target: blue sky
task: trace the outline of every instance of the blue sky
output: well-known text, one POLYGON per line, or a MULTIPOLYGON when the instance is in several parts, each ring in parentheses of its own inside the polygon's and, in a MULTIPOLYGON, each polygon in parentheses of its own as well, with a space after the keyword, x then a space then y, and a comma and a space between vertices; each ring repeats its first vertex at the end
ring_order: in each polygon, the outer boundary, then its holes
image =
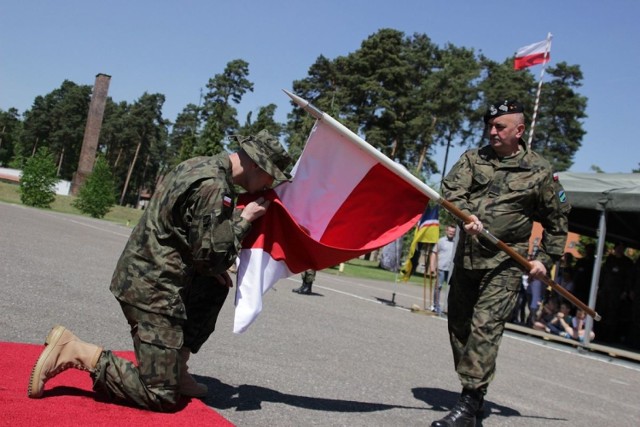
MULTIPOLYGON (((248 61, 255 92, 246 95, 238 108, 242 122, 247 113, 270 103, 278 105, 276 118, 283 122, 292 107, 281 89, 290 89, 292 81, 305 77, 309 68, 320 54, 332 59, 358 49, 362 41, 382 28, 394 28, 407 34, 424 33, 440 46, 448 42, 473 49, 497 61, 513 55, 518 48, 544 39, 549 31, 553 34, 551 65, 561 61, 581 66, 584 78, 580 93, 589 99, 584 128, 587 133, 574 159, 573 172, 591 172, 591 165, 597 165, 606 172, 629 172, 639 167, 640 149, 636 129, 630 125, 640 119, 640 86, 636 77, 640 69, 640 2, 635 0, 613 0, 601 2, 539 0, 535 2, 516 1, 342 0, 313 1, 185 0, 121 0, 103 1, 81 0, 38 1, 30 0, 11 1, 3 0, 0 5, 0 109, 17 108, 21 113, 30 108, 35 97, 49 93, 67 79, 79 84, 93 85, 97 73, 112 75, 109 94, 115 101, 133 102, 145 92, 165 94, 164 116, 172 121, 187 103, 197 104, 201 88, 231 60, 240 58, 248 61)), ((441 149, 434 158, 442 168, 443 153, 441 149)), ((539 78, 540 65, 529 69, 539 78)), ((456 159, 462 151, 457 149, 450 154, 456 159)))

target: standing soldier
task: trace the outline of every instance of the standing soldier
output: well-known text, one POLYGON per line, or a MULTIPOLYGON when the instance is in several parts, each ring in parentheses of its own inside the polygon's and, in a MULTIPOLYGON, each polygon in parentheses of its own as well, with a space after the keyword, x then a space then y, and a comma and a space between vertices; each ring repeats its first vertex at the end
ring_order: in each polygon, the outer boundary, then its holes
POLYGON ((312 269, 309 269, 301 273, 302 285, 298 288, 291 291, 301 294, 308 295, 312 294, 312 285, 315 279, 316 271, 312 269))
POLYGON ((539 155, 529 150, 522 138, 525 130, 523 107, 518 101, 505 100, 490 107, 484 118, 489 131, 490 145, 464 153, 443 182, 444 196, 473 221, 463 225, 454 260, 454 270, 451 278, 448 305, 448 326, 455 368, 463 388, 459 401, 445 417, 432 423, 433 427, 454 426, 474 427, 477 415, 482 415, 484 397, 495 372, 497 354, 504 328, 516 304, 522 274, 517 263, 504 252, 478 237, 485 225, 498 238, 526 257, 533 221, 539 221, 545 229, 540 247, 529 273, 531 277, 546 274, 548 268, 563 254, 568 226, 567 216, 569 208, 564 191, 555 178, 549 163, 539 155))

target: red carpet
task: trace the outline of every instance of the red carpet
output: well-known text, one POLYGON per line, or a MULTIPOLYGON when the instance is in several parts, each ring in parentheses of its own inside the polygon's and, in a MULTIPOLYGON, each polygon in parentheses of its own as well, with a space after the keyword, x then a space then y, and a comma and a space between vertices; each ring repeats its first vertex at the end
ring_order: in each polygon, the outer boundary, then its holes
MULTIPOLYGON (((197 399, 191 399, 183 410, 170 414, 158 413, 120 405, 96 402, 89 373, 72 369, 64 372, 47 382, 42 399, 31 399, 27 397, 27 388, 31 370, 44 347, 39 345, 0 342, 0 425, 13 426, 49 425, 62 426, 141 426, 145 425, 164 426, 215 426, 226 427, 234 425, 197 399)), ((116 352, 119 356, 134 360, 133 352, 116 352)))

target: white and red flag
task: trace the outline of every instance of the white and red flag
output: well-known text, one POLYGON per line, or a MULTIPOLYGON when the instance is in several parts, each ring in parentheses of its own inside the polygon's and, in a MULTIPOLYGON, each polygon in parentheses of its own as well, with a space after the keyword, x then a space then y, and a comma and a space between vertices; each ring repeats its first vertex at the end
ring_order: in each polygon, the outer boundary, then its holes
POLYGON ((551 38, 544 39, 545 40, 522 47, 517 50, 514 62, 514 69, 519 70, 539 64, 543 64, 549 62, 550 58, 550 52, 551 38))
MULTIPOLYGON (((322 120, 317 120, 302 154, 292 172, 292 179, 261 195, 272 202, 264 216, 254 222, 250 233, 243 241, 237 273, 236 303, 234 326, 234 333, 244 332, 262 310, 262 296, 279 280, 308 269, 321 270, 354 258, 394 241, 412 228, 424 210, 429 198, 369 153, 352 142, 344 135, 322 120)), ((257 196, 246 195, 239 200, 239 208, 257 196)))

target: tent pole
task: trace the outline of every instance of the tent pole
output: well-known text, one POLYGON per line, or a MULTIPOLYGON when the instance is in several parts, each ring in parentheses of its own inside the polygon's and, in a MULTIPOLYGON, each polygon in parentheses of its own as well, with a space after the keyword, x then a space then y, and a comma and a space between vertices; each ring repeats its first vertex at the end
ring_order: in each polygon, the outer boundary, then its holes
MULTIPOLYGON (((592 309, 595 309, 596 300, 603 256, 607 229, 606 218, 606 210, 602 210, 600 217, 598 231, 598 237, 596 253, 594 263, 594 267, 591 282, 588 304, 592 309)), ((585 328, 585 336, 584 343, 587 347, 591 341, 589 338, 590 334, 593 329, 593 320, 589 315, 587 318, 585 328)))

